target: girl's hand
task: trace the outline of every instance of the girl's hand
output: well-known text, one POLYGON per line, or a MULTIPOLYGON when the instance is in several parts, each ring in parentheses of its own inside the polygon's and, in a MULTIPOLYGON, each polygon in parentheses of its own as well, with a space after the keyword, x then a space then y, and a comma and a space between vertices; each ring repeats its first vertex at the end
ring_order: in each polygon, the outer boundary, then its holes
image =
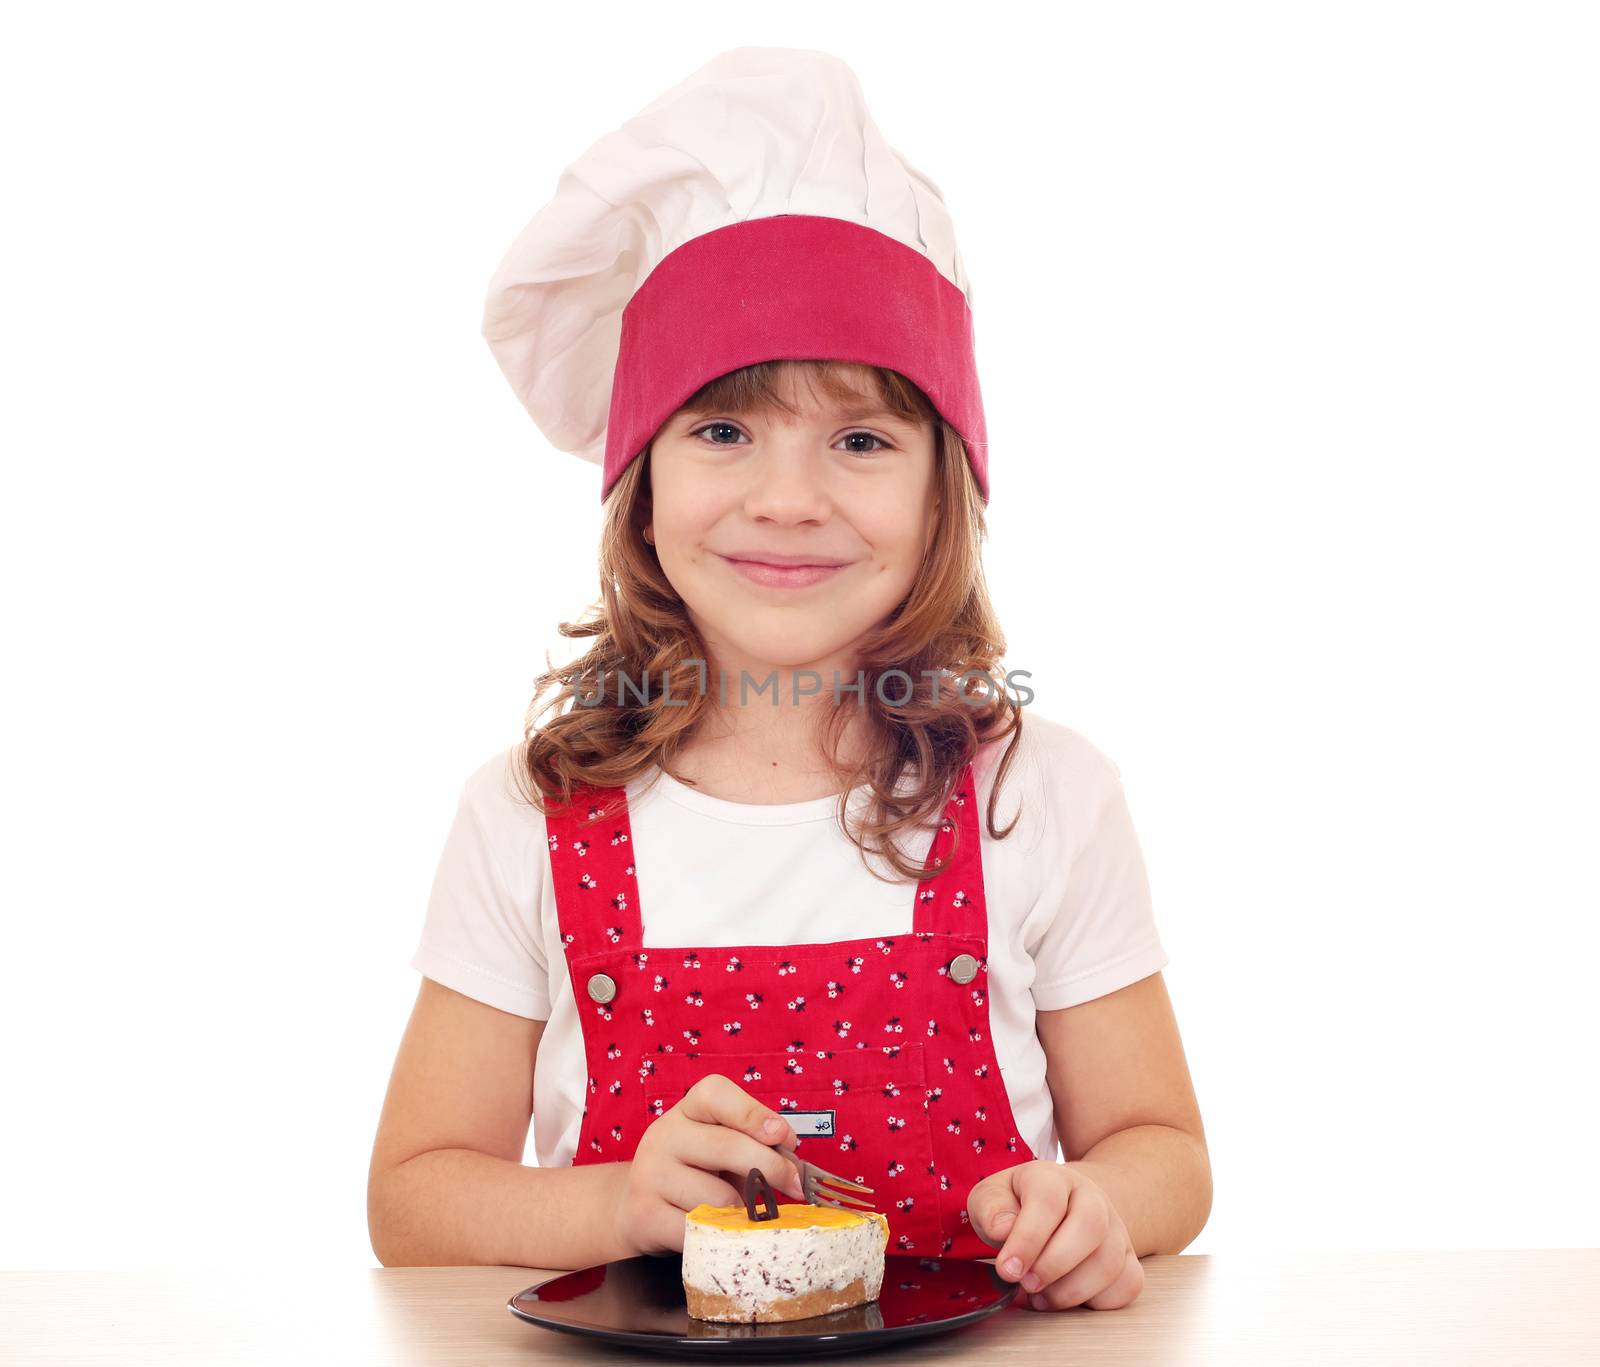
POLYGON ((612 1218, 615 1241, 630 1256, 683 1250, 685 1212, 700 1203, 743 1207, 743 1178, 751 1167, 760 1168, 777 1195, 801 1201, 798 1169, 770 1146, 781 1142, 792 1148, 797 1139, 790 1125, 724 1075, 713 1074, 700 1079, 675 1106, 647 1126, 619 1185, 612 1218))
POLYGON ((1101 1310, 1121 1308, 1136 1298, 1144 1286, 1144 1274, 1123 1222, 1103 1188, 1069 1163, 1037 1160, 992 1173, 974 1185, 967 1201, 968 1216, 981 1238, 999 1247, 994 1268, 1006 1280, 1019 1281, 1033 1309, 1063 1309, 1082 1304, 1101 1310))

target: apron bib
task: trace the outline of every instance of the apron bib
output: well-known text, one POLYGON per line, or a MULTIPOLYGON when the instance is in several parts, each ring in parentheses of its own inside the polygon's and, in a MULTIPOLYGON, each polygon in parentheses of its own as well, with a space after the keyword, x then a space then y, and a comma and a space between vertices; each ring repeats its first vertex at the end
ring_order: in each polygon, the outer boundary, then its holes
POLYGON ((587 1096, 574 1164, 631 1160, 644 1129, 704 1076, 719 1072, 791 1121, 800 1157, 874 1188, 871 1201, 889 1219, 891 1252, 979 1259, 996 1251, 971 1229, 965 1203, 982 1176, 1035 1158, 1020 1138, 990 1037, 987 1002, 987 919, 975 783, 969 762, 948 801, 925 868, 957 846, 951 869, 917 885, 911 935, 807 944, 712 947, 644 945, 626 793, 622 788, 580 788, 569 807, 546 818, 560 931, 581 1021, 587 1064, 587 1096))

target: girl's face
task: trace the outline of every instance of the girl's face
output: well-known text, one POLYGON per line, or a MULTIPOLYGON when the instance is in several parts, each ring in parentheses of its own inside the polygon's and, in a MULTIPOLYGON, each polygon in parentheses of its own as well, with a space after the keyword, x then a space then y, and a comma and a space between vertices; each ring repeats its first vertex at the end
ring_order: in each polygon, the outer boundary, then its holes
POLYGON ((842 405, 813 392, 789 372, 785 396, 800 416, 681 411, 667 421, 650 450, 651 520, 645 529, 666 574, 708 646, 711 668, 728 670, 733 690, 741 668, 760 681, 769 670, 818 669, 823 692, 831 691, 835 669, 854 682, 851 643, 894 611, 914 583, 932 536, 934 500, 935 436, 931 422, 911 422, 880 410, 875 398, 842 405))

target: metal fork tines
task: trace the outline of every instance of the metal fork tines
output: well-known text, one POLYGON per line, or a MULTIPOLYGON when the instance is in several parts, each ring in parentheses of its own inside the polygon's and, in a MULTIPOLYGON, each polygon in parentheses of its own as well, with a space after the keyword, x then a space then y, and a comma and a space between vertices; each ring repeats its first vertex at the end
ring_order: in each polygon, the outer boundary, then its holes
POLYGON ((876 1210, 874 1204, 853 1193, 872 1194, 873 1188, 829 1172, 797 1156, 793 1150, 784 1145, 775 1145, 777 1151, 790 1160, 798 1170, 801 1180, 801 1191, 808 1203, 819 1205, 828 1205, 847 1210, 876 1210))

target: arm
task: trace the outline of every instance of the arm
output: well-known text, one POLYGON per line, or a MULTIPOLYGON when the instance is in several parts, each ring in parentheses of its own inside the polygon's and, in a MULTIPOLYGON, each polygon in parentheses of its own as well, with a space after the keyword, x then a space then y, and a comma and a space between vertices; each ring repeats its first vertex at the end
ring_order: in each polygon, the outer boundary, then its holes
POLYGON ((375 1254, 384 1266, 508 1265, 555 1269, 589 1266, 629 1255, 613 1243, 613 1209, 623 1164, 598 1164, 546 1169, 521 1164, 530 1119, 536 1054, 545 1023, 500 1011, 424 978, 398 1053, 375 1140, 367 1190, 369 1233, 375 1254))
POLYGON ((1081 1170, 1104 1190, 1125 1223, 1136 1256, 1181 1252, 1205 1226, 1212 1204, 1211 1171, 1203 1127, 1171 1003, 1160 972, 1100 998, 1061 1010, 1037 1012, 1036 1029, 1046 1055, 1048 1081, 1066 1165, 1081 1170))

